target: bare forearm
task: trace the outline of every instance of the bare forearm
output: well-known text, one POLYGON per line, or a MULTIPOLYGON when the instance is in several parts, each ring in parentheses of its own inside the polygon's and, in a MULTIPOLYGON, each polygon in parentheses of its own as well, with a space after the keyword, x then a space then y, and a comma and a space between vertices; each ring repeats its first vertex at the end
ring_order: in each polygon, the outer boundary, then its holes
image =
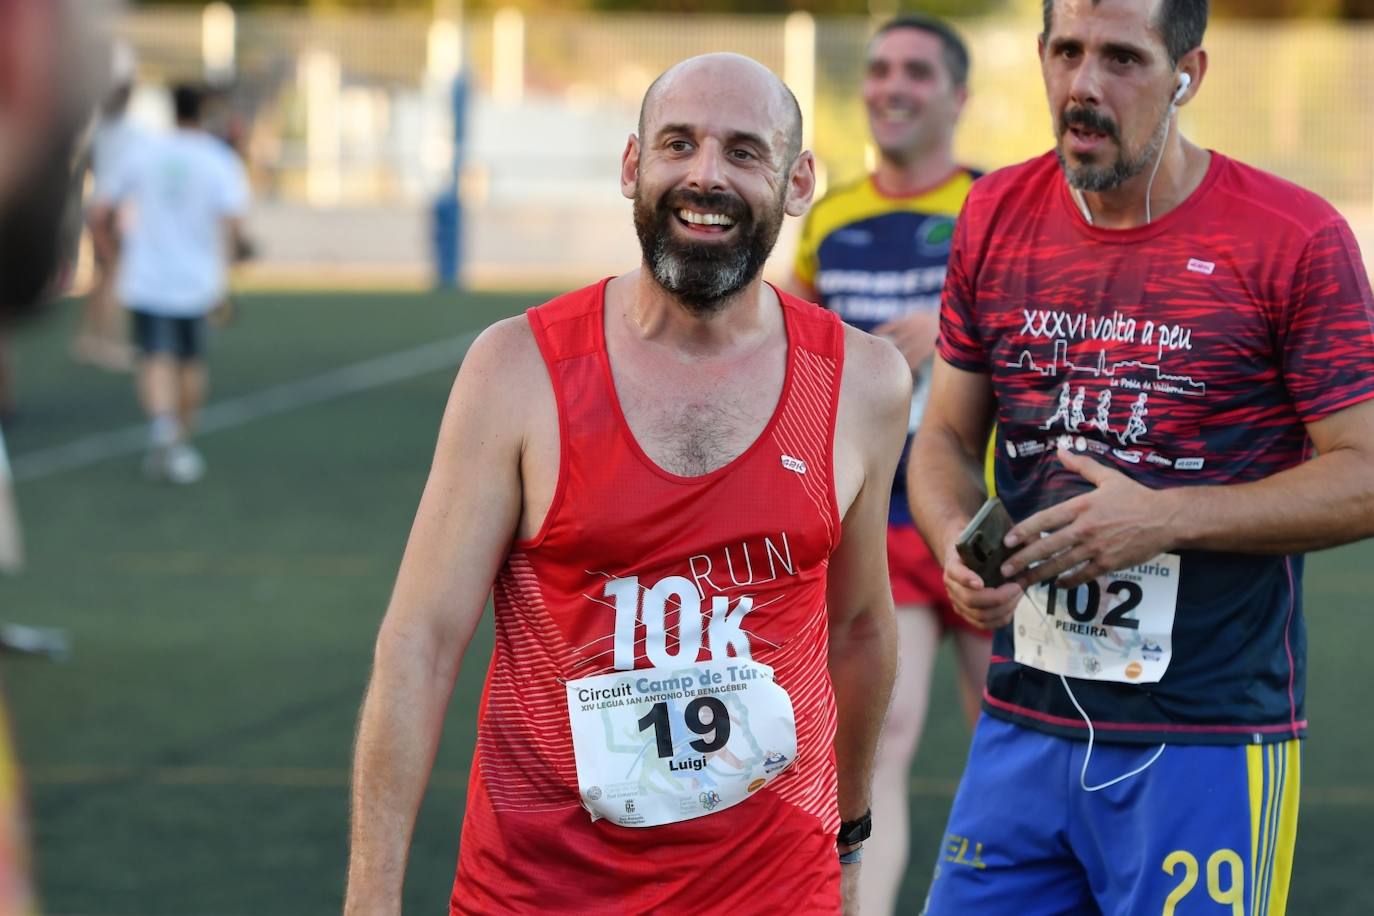
POLYGON ((907 491, 916 524, 936 557, 942 557, 987 496, 983 476, 983 454, 970 452, 951 432, 934 428, 923 428, 917 436, 908 461, 907 491))
POLYGON ((101 258, 108 262, 112 262, 118 255, 118 245, 113 228, 113 217, 107 214, 92 220, 90 225, 92 245, 101 258))
POLYGON ((857 819, 869 808, 872 770, 878 738, 889 701, 897 663, 895 622, 890 607, 884 612, 865 615, 842 630, 832 629, 828 664, 837 703, 837 730, 835 745, 837 763, 839 811, 842 819, 857 819))
POLYGON ((438 744, 442 722, 457 668, 439 664, 434 654, 403 635, 393 636, 384 633, 378 642, 374 672, 361 715, 354 762, 349 873, 345 914, 400 913, 400 894, 411 835, 438 744))
POLYGON ((1234 485, 1179 488, 1165 491, 1179 548, 1265 554, 1298 553, 1332 547, 1374 535, 1374 459, 1353 449, 1340 449, 1260 481, 1234 485))

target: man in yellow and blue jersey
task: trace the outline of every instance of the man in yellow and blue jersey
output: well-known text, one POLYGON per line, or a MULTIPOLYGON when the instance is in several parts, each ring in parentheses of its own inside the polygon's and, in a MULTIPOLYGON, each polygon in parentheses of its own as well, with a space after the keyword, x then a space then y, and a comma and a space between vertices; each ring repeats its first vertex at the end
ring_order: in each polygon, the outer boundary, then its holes
MULTIPOLYGON (((878 163, 872 174, 833 190, 812 209, 804 226, 791 285, 793 291, 837 313, 846 323, 893 340, 905 356, 916 379, 909 432, 915 431, 925 406, 942 289, 956 216, 978 172, 956 164, 952 150, 955 128, 967 98, 969 56, 964 42, 947 23, 924 16, 904 15, 881 26, 868 45, 862 93, 878 163)), ((949 605, 939 565, 914 527, 906 495, 904 458, 894 483, 889 520, 888 551, 894 601, 898 609, 900 669, 882 734, 873 785, 874 837, 867 847, 860 879, 862 910, 871 914, 891 914, 906 866, 907 848, 908 774, 925 718, 931 673, 941 632, 952 632, 957 649, 963 707, 971 723, 976 717, 989 655, 987 633, 962 620, 949 605)))

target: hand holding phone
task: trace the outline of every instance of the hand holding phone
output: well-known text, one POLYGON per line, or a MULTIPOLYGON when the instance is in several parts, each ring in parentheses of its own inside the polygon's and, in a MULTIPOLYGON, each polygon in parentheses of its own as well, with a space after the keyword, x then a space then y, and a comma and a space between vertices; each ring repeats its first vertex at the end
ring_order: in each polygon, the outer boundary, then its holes
POLYGON ((960 535, 955 544, 956 551, 963 563, 980 577, 987 588, 997 588, 1006 582, 999 568, 1013 551, 1004 545, 1003 538, 1015 524, 998 498, 994 497, 986 501, 960 535))

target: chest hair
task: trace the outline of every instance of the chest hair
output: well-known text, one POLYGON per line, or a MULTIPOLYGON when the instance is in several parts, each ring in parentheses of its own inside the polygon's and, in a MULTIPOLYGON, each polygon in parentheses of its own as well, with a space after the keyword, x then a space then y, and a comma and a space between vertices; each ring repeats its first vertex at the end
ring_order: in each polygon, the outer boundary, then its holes
POLYGON ((763 431, 777 402, 778 390, 766 390, 769 386, 737 384, 727 391, 707 392, 682 392, 677 396, 666 396, 662 386, 651 390, 636 390, 624 399, 623 407, 632 432, 643 450, 656 464, 673 474, 688 477, 704 475, 724 466, 743 454, 763 431))

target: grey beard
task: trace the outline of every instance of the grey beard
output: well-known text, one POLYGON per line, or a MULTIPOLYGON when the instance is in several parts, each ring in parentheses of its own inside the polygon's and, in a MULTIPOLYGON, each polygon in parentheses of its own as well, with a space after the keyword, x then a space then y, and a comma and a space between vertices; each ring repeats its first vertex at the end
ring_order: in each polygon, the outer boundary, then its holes
MULTIPOLYGON (((731 296, 748 286, 760 273, 777 238, 785 211, 781 195, 772 207, 757 214, 757 219, 749 219, 744 212, 733 212, 740 236, 734 245, 675 242, 671 235, 671 200, 651 208, 637 195, 634 210, 634 221, 644 261, 658 284, 697 316, 708 317, 720 311, 731 296)), ((698 194, 693 200, 703 200, 698 194)))
POLYGON ((1160 153, 1168 131, 1170 112, 1161 121, 1146 146, 1136 158, 1128 161, 1120 154, 1109 166, 1084 165, 1070 166, 1060 147, 1056 145, 1056 153, 1069 185, 1074 189, 1085 192, 1102 192, 1114 190, 1152 165, 1160 153))
POLYGON ((730 256, 723 260, 704 260, 684 256, 681 251, 673 250, 670 242, 661 235, 657 240, 650 261, 650 267, 657 282, 696 314, 709 315, 719 310, 729 296, 746 286, 753 277, 748 250, 742 247, 730 252, 730 256))

